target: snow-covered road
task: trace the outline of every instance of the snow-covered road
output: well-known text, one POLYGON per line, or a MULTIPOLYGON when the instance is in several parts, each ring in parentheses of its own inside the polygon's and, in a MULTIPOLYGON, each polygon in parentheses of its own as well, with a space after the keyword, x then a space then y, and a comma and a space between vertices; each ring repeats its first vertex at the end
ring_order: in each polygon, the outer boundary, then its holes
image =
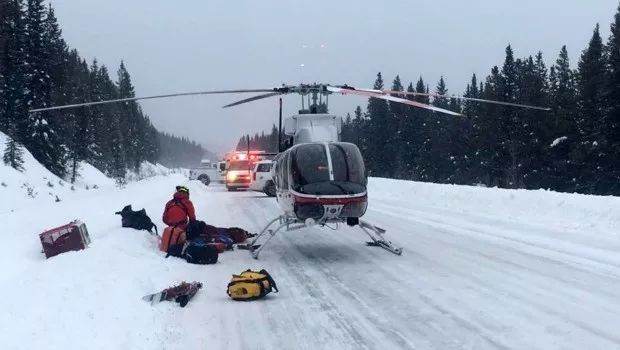
MULTIPOLYGON (((0 260, 0 327, 4 349, 340 349, 620 349, 620 237, 616 235, 619 201, 610 198, 612 214, 605 212, 606 221, 586 231, 578 224, 584 220, 562 221, 559 213, 581 212, 582 199, 563 199, 563 208, 543 212, 533 203, 504 202, 522 216, 501 216, 502 208, 484 212, 474 209, 494 205, 491 197, 465 195, 456 203, 425 200, 427 188, 396 181, 373 179, 370 186, 371 205, 366 220, 388 229, 388 238, 405 248, 403 255, 398 257, 379 248, 365 246, 365 235, 356 229, 310 229, 278 235, 255 262, 246 251, 225 252, 216 266, 194 266, 177 259, 166 259, 155 249, 156 243, 146 234, 120 228, 120 219, 112 213, 130 202, 137 209, 144 207, 154 220, 159 221, 163 204, 182 177, 175 175, 130 184, 126 190, 103 191, 89 197, 15 211, 8 219, 8 230, 1 234, 6 245, 0 260), (93 242, 89 249, 44 260, 34 234, 78 216, 88 224, 93 242), (266 268, 275 278, 281 291, 257 302, 243 303, 228 300, 225 290, 231 275, 248 268, 266 268), (184 310, 173 304, 163 303, 153 307, 139 300, 142 295, 183 280, 199 280, 206 285, 184 310)), ((252 192, 228 193, 221 187, 190 183, 191 196, 200 218, 216 226, 239 226, 255 232, 279 213, 275 200, 252 192)), ((468 188, 479 193, 491 190, 468 188)))

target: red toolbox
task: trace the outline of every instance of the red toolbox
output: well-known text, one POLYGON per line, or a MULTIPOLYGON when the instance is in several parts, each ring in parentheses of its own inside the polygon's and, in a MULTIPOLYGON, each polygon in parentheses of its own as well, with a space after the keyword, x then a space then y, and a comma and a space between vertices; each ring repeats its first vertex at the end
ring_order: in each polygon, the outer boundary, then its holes
POLYGON ((65 252, 81 250, 87 248, 91 241, 85 224, 77 220, 66 225, 49 230, 44 232, 39 235, 43 247, 43 251, 46 257, 49 258, 65 252))

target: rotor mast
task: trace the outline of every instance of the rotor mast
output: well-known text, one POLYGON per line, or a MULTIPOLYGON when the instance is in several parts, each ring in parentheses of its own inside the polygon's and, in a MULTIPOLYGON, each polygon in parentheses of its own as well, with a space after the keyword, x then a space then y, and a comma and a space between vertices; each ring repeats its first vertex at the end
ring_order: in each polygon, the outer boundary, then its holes
POLYGON ((299 111, 299 114, 328 114, 328 95, 332 93, 327 89, 325 85, 315 83, 311 85, 302 85, 299 87, 294 87, 291 92, 296 92, 302 95, 302 107, 299 111), (304 97, 307 97, 308 107, 306 110, 304 103, 304 97), (325 96, 325 99, 322 97, 325 96))

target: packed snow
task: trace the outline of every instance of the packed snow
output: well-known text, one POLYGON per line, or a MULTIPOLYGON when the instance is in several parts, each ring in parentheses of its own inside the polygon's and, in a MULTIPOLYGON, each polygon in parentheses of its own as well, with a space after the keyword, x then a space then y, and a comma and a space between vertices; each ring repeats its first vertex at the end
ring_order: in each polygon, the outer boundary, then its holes
POLYGON ((0 179, 10 184, 0 188, 3 199, 10 198, 11 205, 2 204, 4 250, 0 258, 0 322, 3 349, 368 349, 620 349, 620 236, 620 198, 419 183, 372 178, 369 185, 370 205, 366 219, 388 230, 388 238, 405 249, 401 257, 376 247, 367 247, 361 230, 344 227, 337 231, 315 228, 279 234, 256 261, 243 250, 222 253, 217 265, 191 265, 158 252, 156 238, 143 231, 120 228, 120 217, 113 213, 129 203, 137 210, 144 207, 162 231, 162 209, 177 184, 188 184, 199 218, 217 226, 240 226, 254 233, 280 212, 274 199, 252 192, 229 193, 222 187, 189 182, 184 174, 167 172, 119 187, 84 165, 82 184, 98 184, 100 189, 60 192, 63 201, 31 199, 20 186, 25 177, 40 189, 47 189, 41 170, 28 160, 26 173, 15 174, 0 166, 0 179), (78 218, 86 223, 93 243, 86 250, 64 254, 45 260, 37 234, 78 218), (269 270, 281 291, 257 302, 234 302, 224 292, 232 274, 251 268, 269 270), (205 286, 184 309, 166 302, 151 306, 140 297, 183 281, 202 281, 205 286))

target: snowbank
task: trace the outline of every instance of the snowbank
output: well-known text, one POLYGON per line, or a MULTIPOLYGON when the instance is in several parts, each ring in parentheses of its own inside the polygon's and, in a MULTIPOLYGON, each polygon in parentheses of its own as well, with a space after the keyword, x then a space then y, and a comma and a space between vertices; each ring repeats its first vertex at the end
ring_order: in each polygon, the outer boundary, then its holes
POLYGON ((139 171, 128 171, 125 179, 129 182, 133 182, 138 181, 157 176, 166 176, 177 173, 183 173, 182 169, 170 169, 158 163, 154 164, 149 162, 145 162, 141 164, 139 171))
POLYGON ((411 208, 435 208, 440 211, 455 213, 514 222, 547 225, 566 230, 584 230, 588 233, 620 234, 620 197, 572 194, 541 190, 518 190, 424 183, 377 178, 370 178, 369 193, 371 205, 373 197, 390 202, 396 207, 411 208))
MULTIPOLYGON (((114 181, 110 179, 91 165, 84 162, 80 163, 80 176, 74 184, 68 182, 51 173, 36 160, 28 150, 23 149, 23 171, 18 171, 0 162, 0 199, 0 216, 16 209, 34 203, 52 203, 64 200, 69 197, 90 191, 97 191, 114 186, 114 181)), ((7 138, 6 134, 0 133, 0 150, 3 151, 7 138)))

